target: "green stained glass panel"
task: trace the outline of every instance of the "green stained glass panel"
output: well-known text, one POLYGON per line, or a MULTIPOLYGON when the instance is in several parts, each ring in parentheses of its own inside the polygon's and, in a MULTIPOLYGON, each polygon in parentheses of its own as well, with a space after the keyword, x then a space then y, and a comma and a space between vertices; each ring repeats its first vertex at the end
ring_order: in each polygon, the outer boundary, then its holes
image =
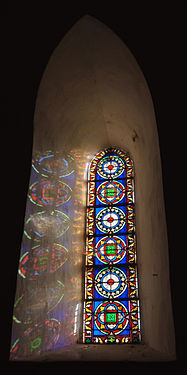
POLYGON ((111 197, 115 196, 115 189, 113 188, 107 188, 106 191, 106 196, 108 197, 109 196, 113 196, 111 197))
POLYGON ((106 253, 106 255, 112 255, 116 253, 116 246, 114 245, 106 245, 105 251, 106 253))
POLYGON ((109 312, 107 313, 106 314, 106 323, 116 323, 117 321, 117 314, 113 312, 109 312))

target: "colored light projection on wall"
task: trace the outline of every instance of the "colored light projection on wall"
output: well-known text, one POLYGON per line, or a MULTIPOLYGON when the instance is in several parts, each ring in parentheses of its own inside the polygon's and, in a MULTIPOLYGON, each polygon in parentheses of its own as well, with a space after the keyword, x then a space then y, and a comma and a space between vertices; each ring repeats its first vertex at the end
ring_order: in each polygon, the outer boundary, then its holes
POLYGON ((134 174, 133 163, 128 154, 118 149, 112 148, 103 151, 96 155, 90 165, 88 177, 87 231, 86 259, 85 276, 85 299, 84 306, 83 339, 84 343, 104 344, 119 343, 136 343, 140 342, 140 315, 138 291, 136 256, 135 217, 134 205, 135 201, 134 196, 134 174))
POLYGON ((74 221, 74 189, 76 185, 75 178, 75 160, 73 156, 49 151, 44 154, 37 153, 32 162, 32 168, 26 210, 24 230, 18 273, 17 285, 13 315, 12 336, 10 356, 10 360, 20 360, 34 357, 46 352, 60 349, 66 344, 74 329, 74 309, 67 292, 71 287, 72 283, 73 265, 71 261, 72 255, 72 228, 74 221), (72 321, 68 326, 66 322, 72 321))

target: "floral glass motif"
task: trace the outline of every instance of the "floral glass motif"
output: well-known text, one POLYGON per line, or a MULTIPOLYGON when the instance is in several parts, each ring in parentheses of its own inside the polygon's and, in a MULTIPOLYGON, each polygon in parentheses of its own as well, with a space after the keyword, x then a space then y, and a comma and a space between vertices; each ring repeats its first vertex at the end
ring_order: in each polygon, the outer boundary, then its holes
POLYGON ((86 262, 85 273, 85 292, 84 311, 83 334, 83 342, 86 343, 102 344, 107 343, 137 343, 141 341, 140 330, 140 315, 137 274, 136 255, 135 216, 134 206, 135 202, 134 195, 134 173, 133 162, 128 154, 116 148, 110 148, 98 153, 89 165, 88 184, 87 227, 86 262))

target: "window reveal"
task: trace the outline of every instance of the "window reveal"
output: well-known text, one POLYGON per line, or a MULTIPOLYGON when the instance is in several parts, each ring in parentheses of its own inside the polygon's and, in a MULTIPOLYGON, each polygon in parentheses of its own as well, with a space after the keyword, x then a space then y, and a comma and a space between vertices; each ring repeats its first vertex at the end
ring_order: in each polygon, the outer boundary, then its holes
POLYGON ((136 249, 134 200, 134 174, 133 163, 128 154, 116 148, 112 148, 99 152, 92 161, 89 168, 88 183, 87 226, 86 260, 85 273, 85 297, 84 306, 83 339, 83 343, 137 343, 141 341, 140 330, 140 315, 138 289, 136 257, 136 249))

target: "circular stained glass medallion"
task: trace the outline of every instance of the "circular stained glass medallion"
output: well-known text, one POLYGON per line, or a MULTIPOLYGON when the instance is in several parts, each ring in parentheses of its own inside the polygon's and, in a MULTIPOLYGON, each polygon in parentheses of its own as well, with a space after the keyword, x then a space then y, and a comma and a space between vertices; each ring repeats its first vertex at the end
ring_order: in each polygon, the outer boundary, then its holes
POLYGON ((109 264, 113 264, 117 263, 123 259, 126 253, 126 245, 124 241, 120 238, 116 236, 111 236, 113 237, 103 237, 96 245, 96 256, 102 263, 109 264))
POLYGON ((106 204, 115 204, 121 201, 124 197, 125 189, 123 185, 119 182, 115 181, 111 181, 111 182, 106 181, 99 185, 99 186, 97 189, 96 195, 100 202, 106 204))
POLYGON ((97 169, 98 174, 102 177, 106 179, 107 178, 116 178, 120 176, 123 172, 125 168, 125 164, 123 160, 118 156, 114 155, 109 155, 101 159, 98 164, 97 169))
POLYGON ((110 301, 105 301, 98 305, 95 311, 95 324, 98 329, 103 333, 107 335, 116 335, 120 333, 127 327, 129 320, 129 314, 127 309, 125 305, 122 303, 118 301, 108 302, 110 301))
POLYGON ((57 210, 52 210, 51 212, 43 211, 42 211, 30 216, 27 220, 25 224, 25 229, 24 233, 29 239, 33 238, 34 240, 39 241, 42 239, 47 238, 57 238, 64 234, 69 228, 70 224, 70 220, 68 216, 62 212, 61 212, 57 210))
POLYGON ((111 207, 113 208, 107 208, 103 209, 97 214, 96 219, 96 224, 98 229, 102 232, 111 234, 119 231, 124 227, 125 223, 125 214, 120 208, 116 207, 111 207))
POLYGON ((35 204, 39 206, 58 206, 64 203, 68 202, 71 197, 71 193, 72 191, 70 187, 66 184, 63 182, 57 181, 59 182, 47 181, 43 181, 39 182, 36 182, 31 185, 29 191, 29 197, 31 201, 35 204))
POLYGON ((127 278, 125 274, 121 269, 114 267, 110 268, 105 268, 98 272, 95 278, 95 287, 98 293, 102 296, 106 298, 114 298, 118 297, 123 293, 124 293, 127 287, 127 278))

